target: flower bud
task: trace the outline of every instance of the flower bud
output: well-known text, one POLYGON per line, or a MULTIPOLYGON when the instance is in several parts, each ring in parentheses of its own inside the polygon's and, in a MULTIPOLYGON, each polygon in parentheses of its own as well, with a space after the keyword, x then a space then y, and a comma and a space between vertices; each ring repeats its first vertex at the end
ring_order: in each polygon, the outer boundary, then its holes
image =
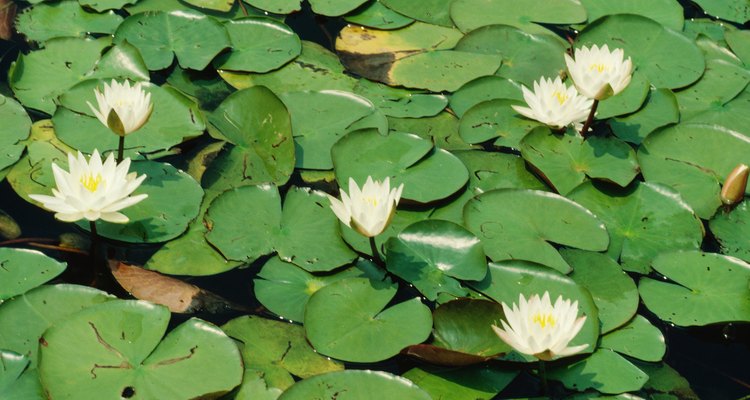
POLYGON ((721 200, 724 205, 733 205, 740 202, 744 198, 749 172, 750 174, 750 167, 745 164, 740 164, 734 168, 727 177, 721 191, 721 200))

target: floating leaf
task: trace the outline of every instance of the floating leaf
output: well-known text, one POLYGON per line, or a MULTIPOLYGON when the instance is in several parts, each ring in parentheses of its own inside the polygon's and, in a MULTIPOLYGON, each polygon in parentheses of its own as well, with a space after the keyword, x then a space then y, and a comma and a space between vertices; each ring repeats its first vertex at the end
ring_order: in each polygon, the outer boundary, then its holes
POLYGON ((736 257, 746 261, 750 261, 750 220, 750 208, 747 201, 744 201, 729 212, 722 212, 715 215, 709 222, 710 230, 719 243, 723 254, 736 257))
POLYGON ((730 0, 695 0, 695 2, 709 15, 741 24, 744 23, 750 19, 750 6, 741 2, 730 0))
POLYGON ((134 3, 139 0, 77 0, 83 6, 89 7, 93 9, 98 12, 113 9, 119 9, 126 5, 134 3))
POLYGON ((6 350, 0 350, 0 395, 4 398, 9 398, 15 394, 19 389, 22 374, 28 365, 29 363, 29 359, 21 354, 6 350))
POLYGON ((725 33, 724 38, 731 49, 746 65, 750 64, 750 33, 745 30, 733 30, 725 33))
POLYGON ((601 347, 613 350, 625 355, 649 362, 660 362, 666 351, 666 346, 664 337, 660 330, 649 322, 648 320, 640 315, 636 315, 629 323, 612 332, 603 336, 600 345, 601 347))
POLYGON ((381 111, 386 115, 390 117, 409 118, 414 118, 434 116, 443 110, 449 101, 445 96, 438 94, 428 93, 400 88, 396 88, 372 82, 362 78, 354 89, 355 93, 367 98, 381 111))
POLYGON ((618 116, 635 112, 642 106, 648 95, 650 86, 643 74, 636 69, 633 73, 630 83, 626 86, 624 90, 618 94, 601 101, 597 109, 596 118, 600 121, 614 116, 618 116))
POLYGON ((669 28, 680 32, 684 26, 683 7, 677 0, 632 0, 621 2, 616 2, 605 0, 580 0, 587 12, 589 22, 593 22, 601 17, 606 15, 625 14, 638 14, 652 19, 669 28))
POLYGON ((750 299, 747 295, 750 265, 736 258, 696 251, 683 251, 677 252, 663 253, 651 263, 655 270, 675 282, 676 284, 645 278, 640 281, 639 290, 645 305, 660 318, 680 326, 701 326, 720 322, 743 321, 750 321, 750 299))
POLYGON ((428 0, 416 3, 411 0, 379 0, 387 7, 398 13, 417 20, 428 23, 452 27, 453 23, 450 17, 450 6, 453 0, 428 0))
POLYGON ((301 51, 301 45, 299 37, 285 24, 271 19, 261 18, 243 18, 243 19, 225 21, 224 26, 227 30, 232 46, 232 51, 220 56, 214 61, 214 65, 219 69, 253 72, 266 72, 279 68, 299 55, 301 51))
POLYGON ((624 358, 611 350, 605 349, 598 349, 594 354, 580 361, 565 367, 551 369, 548 374, 549 378, 561 381, 567 388, 581 391, 592 388, 602 393, 613 394, 636 391, 642 388, 649 376, 624 358))
POLYGON ((26 292, 53 279, 65 270, 66 264, 49 257, 40 252, 24 249, 4 248, 0 248, 0 304, 2 301, 26 292))
POLYGON ((11 98, 0 95, 0 118, 3 122, 3 128, 0 132, 0 146, 3 150, 0 154, 0 170, 4 169, 14 164, 21 156, 25 146, 19 142, 25 140, 29 135, 31 127, 31 120, 25 110, 18 102, 11 98))
POLYGON ((573 0, 535 0, 520 2, 509 0, 455 0, 451 6, 451 17, 457 26, 463 31, 467 32, 482 26, 500 24, 510 25, 522 28, 527 31, 534 30, 538 32, 543 29, 533 23, 566 24, 580 23, 586 21, 586 11, 579 1, 573 0))
POLYGON ((368 0, 309 0, 312 10, 315 14, 319 14, 327 16, 339 16, 347 13, 355 9, 367 1, 368 0))
POLYGON ((444 50, 419 53, 397 60, 387 74, 384 83, 422 89, 426 89, 437 92, 444 91, 456 91, 467 82, 482 76, 492 75, 500 66, 502 62, 500 57, 461 51, 444 50))
POLYGON ((344 19, 348 22, 363 26, 384 30, 395 29, 401 28, 414 22, 414 20, 396 12, 387 7, 379 0, 376 0, 368 4, 367 3, 361 8, 345 16, 344 19))
POLYGON ((520 101, 524 101, 522 94, 521 84, 511 80, 494 76, 488 76, 479 78, 468 83, 452 94, 450 98, 450 108, 459 118, 463 116, 466 111, 478 104, 485 101, 497 99, 507 99, 520 101))
POLYGON ((658 128, 669 124, 679 122, 680 116, 677 101, 673 93, 667 89, 660 89, 652 88, 642 108, 635 113, 622 117, 616 117, 608 122, 614 134, 619 138, 624 141, 639 145, 646 137, 649 134, 658 128))
POLYGON ((667 250, 686 249, 699 249, 703 236, 702 224, 689 206, 682 201, 678 193, 665 186, 648 182, 644 183, 638 182, 624 189, 589 183, 582 184, 567 196, 588 208, 604 221, 610 236, 610 243, 606 253, 614 260, 618 260, 624 270, 647 274, 650 270, 649 263, 659 254, 667 250))
POLYGON ((577 131, 569 129, 562 135, 554 134, 547 128, 538 128, 533 130, 520 141, 520 148, 522 156, 541 173, 545 180, 561 194, 566 194, 589 178, 613 182, 622 187, 627 186, 636 176, 639 172, 639 168, 634 151, 629 145, 615 138, 594 136, 584 139, 577 131))
POLYGON ((235 1, 233 0, 185 0, 186 3, 199 7, 208 9, 221 11, 225 12, 229 11, 232 7, 235 1))
POLYGON ((539 122, 522 117, 511 107, 515 105, 521 106, 526 104, 516 100, 504 99, 496 99, 479 103, 467 110, 460 120, 459 133, 466 142, 472 144, 484 142, 491 139, 495 139, 494 144, 498 146, 518 148, 523 137, 536 127, 541 126, 539 122))
POLYGON ((16 29, 30 40, 40 42, 59 37, 82 37, 91 33, 112 34, 123 20, 123 18, 111 11, 104 13, 92 13, 85 10, 76 1, 64 1, 55 3, 41 3, 27 9, 17 17, 16 29))
POLYGON ((371 362, 380 361, 394 356, 404 347, 424 341, 429 336, 432 323, 429 308, 420 302, 419 298, 414 298, 384 309, 396 294, 397 285, 384 282, 375 282, 362 278, 349 278, 332 283, 316 292, 309 300, 305 313, 304 324, 308 340, 318 352, 340 360, 356 362, 371 362), (337 324, 331 324, 330 320, 336 320, 337 324), (348 299, 342 302, 342 298, 348 299))
POLYGON ((740 66, 721 60, 709 59, 706 64, 706 69, 701 79, 689 87, 674 93, 679 105, 681 118, 687 119, 713 107, 722 105, 736 97, 747 85, 750 80, 750 72, 740 66))
POLYGON ((324 374, 300 381, 283 393, 279 400, 307 400, 317 398, 334 398, 338 400, 358 400, 372 397, 375 393, 383 398, 405 400, 431 400, 430 396, 409 380, 386 372, 365 370, 350 370, 324 374))
POLYGON ((537 262, 566 273, 570 271, 570 267, 549 242, 592 251, 601 251, 607 249, 609 239, 604 224, 593 214, 581 205, 556 194, 532 190, 514 189, 498 189, 478 195, 468 202, 464 208, 465 226, 481 239, 488 257, 494 261, 513 259, 537 262))
POLYGON ((277 14, 288 14, 292 13, 296 11, 300 11, 301 7, 301 0, 242 0, 253 6, 266 11, 277 14))
POLYGON ((194 398, 210 394, 214 396, 228 391, 240 384, 243 371, 241 357, 235 344, 220 330, 212 324, 193 318, 178 326, 162 339, 169 321, 169 310, 141 301, 117 300, 90 307, 56 324, 45 332, 42 340, 39 369, 42 382, 50 397, 92 399, 125 397, 129 393, 146 398, 194 398), (196 376, 200 375, 201 379, 184 380, 185 376, 196 376), (69 346, 74 341, 77 346, 69 346))
POLYGON ((509 371, 495 367, 485 365, 458 369, 437 368, 426 366, 416 367, 406 372, 403 376, 417 384, 421 388, 431 395, 433 399, 472 400, 490 400, 512 382, 518 374, 514 371, 509 371))
POLYGON ((453 114, 447 111, 444 111, 433 117, 411 118, 388 118, 389 128, 394 131, 409 132, 431 141, 438 147, 452 152, 462 150, 467 150, 479 147, 478 146, 467 144, 459 135, 459 121, 453 114))

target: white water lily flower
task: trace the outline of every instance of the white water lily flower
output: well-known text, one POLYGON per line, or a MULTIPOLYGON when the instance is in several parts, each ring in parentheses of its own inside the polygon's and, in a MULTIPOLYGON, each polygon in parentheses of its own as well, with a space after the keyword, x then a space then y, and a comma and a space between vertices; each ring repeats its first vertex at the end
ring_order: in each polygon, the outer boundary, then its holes
POLYGON ((538 81, 534 81, 534 92, 523 86, 522 88, 524 99, 529 107, 525 107, 513 105, 513 109, 524 116, 535 120, 557 129, 563 128, 571 124, 580 125, 587 117, 593 104, 592 100, 578 94, 575 87, 564 84, 558 76, 555 80, 542 78, 538 81))
POLYGON ((53 196, 30 194, 31 198, 42 203, 44 207, 54 212, 57 219, 67 222, 73 222, 84 218, 90 221, 102 220, 115 223, 128 223, 128 217, 118 211, 123 209, 139 202, 146 198, 146 194, 129 196, 145 179, 146 175, 137 176, 137 172, 129 173, 130 161, 129 157, 117 164, 111 152, 104 163, 96 149, 87 163, 81 151, 75 157, 72 153, 68 153, 69 171, 65 171, 52 162, 52 168, 57 188, 52 190, 53 196))
POLYGON ((386 228, 394 214, 403 190, 403 183, 397 188, 391 189, 388 177, 382 182, 373 180, 369 175, 361 190, 353 179, 349 178, 349 194, 341 190, 341 200, 329 195, 331 203, 331 208, 335 214, 343 223, 367 237, 373 237, 379 234, 386 228))
POLYGON ((550 301, 549 293, 545 292, 541 299, 538 294, 533 294, 527 302, 523 295, 519 295, 519 306, 514 303, 512 309, 502 302, 502 306, 507 320, 502 322, 503 329, 493 325, 493 329, 500 338, 519 352, 547 361, 553 358, 568 356, 577 353, 586 348, 588 344, 568 347, 569 342, 578 334, 585 322, 586 315, 576 319, 578 312, 578 301, 572 302, 568 299, 564 300, 560 295, 553 306, 550 301))
POLYGON ((627 87, 631 80, 633 69, 631 58, 624 60, 624 53, 622 49, 615 49, 611 52, 606 44, 600 48, 594 45, 590 48, 584 47, 575 50, 575 60, 565 53, 565 59, 569 73, 576 87, 581 94, 593 99, 602 100, 619 93, 627 87))
POLYGON ((127 80, 122 85, 113 79, 110 85, 104 84, 104 89, 101 93, 98 88, 94 90, 98 105, 97 109, 90 102, 86 102, 100 122, 117 134, 123 136, 133 132, 143 126, 150 117, 153 107, 150 93, 146 93, 142 88, 140 82, 135 84, 131 87, 127 80))

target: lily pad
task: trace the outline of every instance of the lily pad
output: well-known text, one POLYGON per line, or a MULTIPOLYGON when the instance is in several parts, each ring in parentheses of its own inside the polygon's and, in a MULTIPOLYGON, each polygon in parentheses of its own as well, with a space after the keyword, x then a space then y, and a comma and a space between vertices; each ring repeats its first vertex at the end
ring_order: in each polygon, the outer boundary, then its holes
POLYGON ((668 28, 651 19, 639 15, 625 14, 604 17, 588 25, 580 34, 576 40, 576 47, 607 44, 610 49, 622 48, 626 57, 632 57, 633 64, 644 74, 649 82, 658 88, 668 88, 673 89, 687 86, 700 78, 705 68, 704 58, 699 48, 689 39, 678 32, 668 28))
POLYGON ((605 334, 627 323, 636 313, 639 303, 639 297, 637 288, 632 278, 622 271, 618 264, 604 254, 570 249, 563 249, 560 254, 573 268, 573 272, 570 276, 575 282, 584 287, 589 291, 599 311, 599 318, 601 322, 601 333, 605 334))
POLYGON ((433 344, 443 348, 458 352, 480 356, 497 356, 508 352, 513 349, 498 337, 492 329, 492 325, 500 326, 500 320, 504 318, 502 307, 497 303, 485 300, 460 299, 441 304, 433 313, 434 325, 434 339, 433 344))
POLYGON ((721 60, 709 59, 706 64, 706 70, 699 81, 685 89, 675 92, 675 96, 679 105, 681 118, 688 119, 702 112, 717 106, 721 106, 734 98, 743 91, 750 81, 750 71, 740 66, 721 60))
POLYGON ((355 93, 367 98, 381 111, 386 115, 390 117, 407 118, 416 118, 434 116, 442 111, 448 103, 448 99, 443 95, 392 87, 377 83, 364 79, 360 79, 357 85, 354 89, 355 93))
POLYGON ((385 6, 396 12, 419 21, 439 25, 452 27, 453 23, 450 17, 450 6, 453 0, 429 0, 418 2, 414 2, 411 0, 380 0, 385 6))
POLYGON ((0 303, 5 300, 26 292, 53 279, 65 270, 66 264, 49 257, 40 252, 26 249, 0 248, 0 303))
POLYGON ((450 108, 459 118, 463 116, 466 111, 478 104, 485 101, 497 99, 507 99, 520 101, 524 101, 522 94, 522 85, 514 81, 493 75, 479 78, 466 84, 450 96, 450 108))
POLYGON ((629 323, 612 332, 602 337, 600 347, 613 350, 625 355, 649 362, 660 362, 666 351, 666 345, 664 336, 661 331, 641 315, 637 315, 629 323))
POLYGON ((301 10, 301 0, 242 0, 254 7, 276 14, 289 14, 293 12, 301 10))
POLYGON ((125 397, 130 394, 147 398, 190 398, 225 393, 240 384, 243 372, 241 356, 233 341, 214 325, 195 318, 188 320, 173 330, 162 340, 169 321, 169 311, 163 307, 140 301, 118 300, 90 307, 59 322, 44 333, 39 368, 42 383, 50 397, 76 397, 82 399, 92 399, 125 397), (202 378, 185 381, 184 377, 197 374, 202 378), (74 341, 76 346, 68 345, 74 341))
POLYGON ((619 260, 621 266, 624 270, 647 274, 650 270, 649 265, 654 258, 664 251, 682 249, 698 249, 703 239, 703 231, 701 222, 676 191, 662 185, 648 182, 643 183, 637 182, 624 189, 586 183, 581 185, 568 195, 569 198, 581 204, 589 209, 604 221, 610 236, 610 243, 606 253, 614 260, 619 260))
POLYGON ((0 147, 4 150, 0 154, 0 170, 4 169, 12 165, 21 158, 25 146, 20 142, 26 139, 29 135, 31 127, 31 120, 23 107, 18 102, 11 98, 0 95, 0 118, 3 122, 3 129, 0 133, 0 147))
POLYGON ((467 144, 459 135, 459 121, 453 114, 447 111, 444 111, 433 117, 409 118, 396 118, 392 117, 388 119, 389 127, 392 131, 397 131, 413 133, 425 139, 432 141, 438 147, 453 152, 461 150, 468 150, 478 148, 479 146, 467 144))
POLYGON ((750 65, 750 33, 745 30, 734 30, 725 33, 724 38, 731 49, 746 65, 750 65))
POLYGON ((541 127, 533 130, 522 139, 519 146, 523 157, 540 172, 543 178, 561 194, 566 194, 589 178, 603 180, 615 183, 622 187, 626 186, 639 174, 639 168, 634 151, 629 145, 615 138, 594 136, 585 139, 577 132, 571 129, 562 135, 553 134, 547 127, 541 127))
POLYGON ((496 99, 479 103, 467 110, 460 120, 459 131, 460 135, 467 143, 476 144, 495 139, 494 144, 498 146, 513 148, 519 148, 521 139, 535 128, 541 126, 539 122, 522 117, 511 107, 515 105, 526 105, 521 101, 506 99, 496 99))
POLYGON ((730 0, 694 0, 708 15, 715 17, 742 24, 749 20, 750 20, 750 5, 730 0))
POLYGON ((345 16, 344 19, 348 22, 363 26, 384 30, 397 29, 408 25, 414 22, 414 20, 396 12, 387 7, 379 0, 375 0, 368 4, 367 3, 359 9, 345 16))
POLYGON ((416 367, 406 372, 403 376, 412 381, 432 396, 433 399, 472 400, 489 400, 499 393, 512 382, 518 374, 514 371, 510 371, 492 366, 484 365, 458 369, 452 368, 439 368, 427 366, 416 367))
POLYGON ((750 208, 747 201, 744 201, 729 212, 721 212, 715 215, 709 222, 710 230, 720 244, 722 253, 730 256, 737 257, 746 261, 750 261, 750 220, 750 208))
POLYGON ((213 62, 218 69, 264 73, 279 68, 299 55, 301 51, 301 43, 299 37, 286 25, 273 19, 259 18, 244 18, 242 19, 225 21, 224 25, 229 35, 232 46, 232 51, 220 56, 213 62))
POLYGON ((669 124, 678 122, 680 118, 679 110, 675 96, 670 90, 652 88, 642 108, 636 112, 623 117, 616 117, 608 122, 610 127, 615 135, 622 140, 628 142, 638 145, 652 132, 658 128, 669 124))
POLYGON ((120 25, 115 33, 114 42, 120 43, 126 40, 139 50, 150 70, 159 70, 169 67, 172 63, 175 55, 181 67, 199 70, 203 70, 220 51, 231 46, 229 35, 223 25, 213 18, 202 13, 190 11, 174 11, 172 12, 157 12, 136 14, 129 17, 120 25))
POLYGON ((230 10, 234 4, 234 0, 185 0, 186 3, 199 7, 207 9, 216 10, 225 12, 230 10))
POLYGON ((593 22, 601 17, 606 15, 625 14, 635 14, 644 16, 658 22, 668 28, 678 31, 683 30, 684 20, 683 14, 684 12, 682 5, 676 0, 633 0, 618 2, 620 1, 596 0, 580 0, 587 12, 589 22, 593 22))
POLYGON ((312 10, 315 14, 319 14, 327 16, 339 16, 347 13, 355 9, 367 1, 368 0, 309 0, 312 10))
POLYGON ((650 84, 645 78, 643 73, 636 69, 633 73, 630 83, 623 91, 616 95, 601 101, 597 109, 596 118, 600 121, 614 116, 618 116, 632 113, 641 108, 649 93, 650 84))
POLYGON ((341 187, 347 187, 350 176, 361 185, 369 175, 380 181, 390 176, 391 187, 396 187, 404 183, 403 198, 422 203, 427 203, 445 198, 457 192, 468 181, 468 173, 462 163, 454 156, 445 150, 433 148, 433 144, 415 135, 398 132, 392 132, 385 137, 372 128, 349 133, 337 142, 331 150, 337 181, 341 187), (361 152, 365 148, 370 150, 366 152, 361 152))
POLYGON ((540 263, 565 273, 570 272, 570 267, 549 242, 591 251, 602 251, 608 249, 609 239, 605 225, 593 213, 579 204, 555 194, 533 190, 515 189, 498 189, 478 195, 468 202, 464 208, 465 226, 481 239, 488 257, 493 261, 508 260, 525 260, 540 263))
POLYGON ((578 0, 534 0, 522 2, 510 0, 455 0, 451 6, 451 17, 455 23, 462 31, 467 32, 482 26, 498 24, 512 25, 528 31, 540 32, 542 28, 534 23, 565 24, 583 23, 586 19, 586 11, 578 0))
POLYGON ((550 370, 548 374, 549 378, 561 381, 565 387, 580 391, 592 388, 602 393, 609 394, 615 394, 636 391, 642 388, 650 376, 624 358, 611 350, 605 349, 598 349, 594 354, 576 363, 563 367, 550 370))
POLYGON ((697 251, 665 252, 653 261, 652 265, 655 270, 669 278, 675 283, 663 282, 646 278, 640 281, 639 290, 645 306, 660 318, 680 326, 699 326, 722 322, 741 321, 750 321, 750 298, 747 294, 750 277, 750 265, 736 258, 697 251))
POLYGON ((495 74, 502 63, 502 59, 498 56, 461 51, 444 50, 419 53, 397 60, 386 74, 384 81, 385 83, 413 88, 426 89, 436 92, 445 91, 455 91, 468 82, 479 77, 495 74))
POLYGON ((534 81, 538 81, 542 77, 553 78, 562 74, 566 70, 564 56, 567 47, 555 37, 545 34, 532 34, 511 26, 503 25, 492 25, 479 28, 470 32, 460 40, 456 46, 456 50, 502 56, 503 63, 495 75, 512 80, 531 87, 534 81))
POLYGON ((17 390, 23 373, 29 363, 28 358, 20 354, 6 350, 0 350, 0 393, 4 398, 8 398, 17 390))
POLYGON ((308 340, 319 353, 345 361, 360 362, 375 362, 389 358, 397 354, 404 347, 422 342, 429 336, 432 325, 431 311, 417 297, 384 309, 396 294, 397 285, 384 282, 375 282, 362 278, 349 278, 332 283, 316 292, 309 300, 305 312, 304 324, 308 340), (331 324, 330 320, 336 320, 337 324, 331 324), (342 302, 342 295, 348 301, 342 302))
POLYGON ((112 34, 124 19, 112 11, 101 13, 92 13, 85 10, 76 1, 63 1, 54 3, 41 3, 27 9, 17 17, 16 27, 19 33, 23 34, 29 40, 40 42, 59 37, 82 37, 93 33, 112 34))
POLYGON ((387 261, 386 266, 389 271, 414 285, 418 290, 430 300, 435 300, 439 292, 446 292, 458 297, 467 295, 458 280, 480 280, 485 277, 487 269, 485 256, 479 239, 461 226, 448 221, 432 220, 424 220, 411 225, 386 242, 387 261))
POLYGON ((324 374, 300 381, 283 393, 278 400, 307 400, 317 398, 334 398, 338 400, 359 400, 372 397, 375 393, 383 398, 406 400, 432 400, 429 395, 409 380, 383 371, 359 370, 350 370, 324 374))

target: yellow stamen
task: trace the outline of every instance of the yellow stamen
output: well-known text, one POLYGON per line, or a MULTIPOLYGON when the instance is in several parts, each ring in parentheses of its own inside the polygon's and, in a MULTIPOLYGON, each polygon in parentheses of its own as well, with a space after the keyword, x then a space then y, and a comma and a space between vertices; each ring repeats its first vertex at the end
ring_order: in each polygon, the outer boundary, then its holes
POLYGON ((538 313, 533 316, 532 321, 533 322, 538 324, 542 327, 540 328, 545 328, 548 324, 550 327, 554 327, 556 322, 554 317, 550 314, 544 314, 538 313))
POLYGON ((90 173, 80 178, 80 182, 88 191, 93 192, 97 191, 98 186, 102 180, 100 173, 93 177, 90 173))
POLYGON ((568 100, 568 95, 565 93, 559 91, 555 91, 552 95, 556 98, 559 104, 562 105, 568 100))
POLYGON ((374 197, 368 197, 364 198, 365 202, 369 203, 371 206, 376 207, 377 207, 378 203, 378 199, 374 197))
POLYGON ((590 65, 590 70, 596 70, 600 73, 604 72, 604 71, 609 69, 609 66, 605 64, 601 63, 596 64, 596 63, 590 65))

